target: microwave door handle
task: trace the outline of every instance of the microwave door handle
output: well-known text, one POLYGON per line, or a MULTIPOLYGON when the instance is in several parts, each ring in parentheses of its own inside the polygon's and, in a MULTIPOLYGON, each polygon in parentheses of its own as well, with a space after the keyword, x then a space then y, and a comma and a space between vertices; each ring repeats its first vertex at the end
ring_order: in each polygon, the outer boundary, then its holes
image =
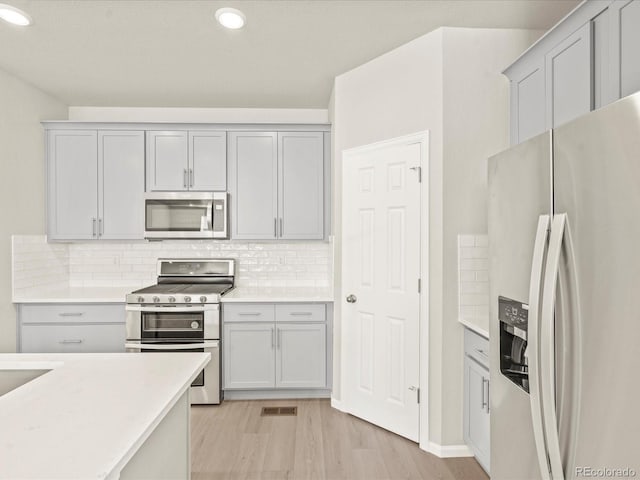
POLYGON ((181 344, 172 344, 170 343, 164 344, 141 343, 125 342, 125 349, 132 349, 159 350, 157 351, 169 350, 173 351, 178 350, 191 350, 200 348, 205 349, 219 348, 219 341, 211 341, 195 343, 181 344))

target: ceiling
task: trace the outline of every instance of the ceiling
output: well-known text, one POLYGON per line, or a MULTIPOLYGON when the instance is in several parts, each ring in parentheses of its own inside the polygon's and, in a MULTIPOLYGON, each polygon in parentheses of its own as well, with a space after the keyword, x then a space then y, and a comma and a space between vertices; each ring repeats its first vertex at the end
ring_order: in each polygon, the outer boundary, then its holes
POLYGON ((307 108, 326 108, 335 76, 441 26, 548 29, 578 4, 579 0, 233 0, 226 1, 157 0, 0 0, 27 11, 35 23, 26 29, 0 22, 0 67, 73 106, 140 106, 307 108), (241 9, 247 17, 246 27, 238 31, 225 30, 214 20, 214 12, 223 5, 241 9))

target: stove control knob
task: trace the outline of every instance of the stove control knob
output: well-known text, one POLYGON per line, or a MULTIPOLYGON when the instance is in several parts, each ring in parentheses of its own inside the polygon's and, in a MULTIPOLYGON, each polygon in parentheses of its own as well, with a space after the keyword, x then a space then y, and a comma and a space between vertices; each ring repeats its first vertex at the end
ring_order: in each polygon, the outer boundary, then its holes
POLYGON ((194 329, 198 329, 199 327, 199 323, 197 321, 193 321, 192 323, 191 321, 191 328, 194 329))
POLYGON ((189 296, 185 296, 184 299, 185 302, 187 303, 191 302, 191 297, 189 296))
POLYGON ((154 296, 153 298, 153 302, 155 303, 159 303, 160 302, 160 298, 158 296, 154 296))
POLYGON ((205 296, 201 296, 200 298, 200 302, 202 303, 206 303, 207 299, 207 297, 205 296))
POLYGON ((176 300, 175 297, 171 296, 169 298, 168 296, 168 301, 171 303, 175 303, 176 300))
POLYGON ((137 297, 137 302, 140 303, 144 303, 145 300, 144 297, 140 296, 137 297))

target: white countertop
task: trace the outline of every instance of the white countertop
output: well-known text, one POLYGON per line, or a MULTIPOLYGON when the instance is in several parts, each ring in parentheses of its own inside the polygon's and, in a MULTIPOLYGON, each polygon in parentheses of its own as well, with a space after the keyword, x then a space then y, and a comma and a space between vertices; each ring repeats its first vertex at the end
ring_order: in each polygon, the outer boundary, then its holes
POLYGON ((460 317, 458 320, 462 325, 478 334, 487 339, 489 339, 489 332, 474 323, 464 318, 460 317))
POLYGON ((46 373, 0 397, 0 479, 101 479, 115 477, 185 391, 210 358, 209 353, 185 353, 177 355, 171 353, 143 354, 0 354, 0 371, 17 369, 24 370, 52 369, 46 373))
POLYGON ((38 287, 34 287, 26 292, 14 293, 12 300, 15 303, 121 303, 125 303, 126 294, 127 294, 142 287, 138 286, 102 287, 71 287, 67 285, 60 286, 38 287))
POLYGON ((221 300, 222 303, 250 303, 263 302, 267 303, 282 302, 333 302, 333 293, 331 289, 327 288, 301 287, 236 287, 230 292, 224 295, 221 300))
MULTIPOLYGON (((12 299, 13 303, 125 303, 126 294, 141 288, 140 286, 118 287, 71 287, 62 285, 58 287, 32 288, 28 292, 15 294, 12 299)), ((333 291, 328 288, 298 287, 237 287, 221 298, 222 302, 332 302, 333 298, 333 291)))

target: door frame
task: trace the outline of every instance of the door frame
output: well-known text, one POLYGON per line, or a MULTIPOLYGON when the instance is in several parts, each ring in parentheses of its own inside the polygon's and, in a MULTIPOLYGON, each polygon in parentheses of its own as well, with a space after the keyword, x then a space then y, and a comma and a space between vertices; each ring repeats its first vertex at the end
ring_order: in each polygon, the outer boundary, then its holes
MULTIPOLYGON (((429 276, 429 205, 429 181, 430 177, 429 144, 429 130, 414 133, 343 150, 342 155, 342 173, 345 164, 350 158, 360 154, 386 147, 405 145, 420 144, 420 163, 422 176, 420 186, 420 203, 419 207, 420 225, 420 269, 421 289, 419 301, 419 386, 420 392, 419 415, 419 448, 429 452, 429 323, 429 291, 430 287, 429 276)), ((347 376, 344 359, 348 358, 346 350, 346 343, 342 334, 340 348, 341 353, 340 378, 343 411, 351 413, 350 400, 346 383, 347 376)), ((343 283, 338 301, 342 301, 345 292, 343 283)), ((340 244, 342 244, 343 228, 340 232, 340 244)))

